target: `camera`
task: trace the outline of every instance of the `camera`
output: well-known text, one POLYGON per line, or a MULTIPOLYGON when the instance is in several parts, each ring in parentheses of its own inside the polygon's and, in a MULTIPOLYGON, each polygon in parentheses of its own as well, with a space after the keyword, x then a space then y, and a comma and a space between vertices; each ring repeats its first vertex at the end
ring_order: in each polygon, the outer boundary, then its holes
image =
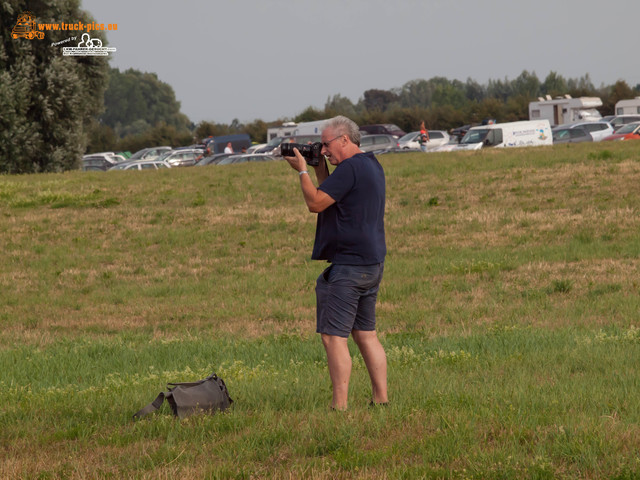
POLYGON ((316 142, 311 144, 306 145, 294 143, 282 143, 280 146, 282 156, 292 157, 295 156, 293 149, 297 148, 309 166, 318 166, 322 157, 321 151, 322 149, 322 142, 316 142))

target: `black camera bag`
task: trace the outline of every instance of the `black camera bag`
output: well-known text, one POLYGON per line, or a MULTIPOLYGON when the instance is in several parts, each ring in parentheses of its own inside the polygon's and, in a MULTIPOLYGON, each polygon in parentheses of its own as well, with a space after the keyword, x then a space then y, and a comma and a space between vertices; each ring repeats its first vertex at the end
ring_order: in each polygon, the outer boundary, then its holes
POLYGON ((223 380, 214 373, 202 380, 196 382, 168 383, 170 387, 167 392, 160 392, 156 399, 136 413, 133 417, 135 419, 140 418, 159 409, 166 398, 174 414, 181 419, 196 413, 214 413, 219 410, 222 411, 226 410, 233 402, 229 395, 225 384, 223 380))

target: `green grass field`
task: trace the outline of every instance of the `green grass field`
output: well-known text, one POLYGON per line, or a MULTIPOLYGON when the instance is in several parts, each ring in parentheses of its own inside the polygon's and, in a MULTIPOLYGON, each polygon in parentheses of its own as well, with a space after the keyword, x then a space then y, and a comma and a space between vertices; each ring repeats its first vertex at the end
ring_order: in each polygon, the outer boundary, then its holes
POLYGON ((379 332, 389 360, 390 407, 370 410, 368 373, 353 344, 354 363, 348 412, 330 412, 331 388, 323 347, 315 331, 315 280, 325 265, 309 260, 316 218, 304 207, 297 175, 283 162, 137 172, 82 173, 0 177, 0 389, 0 478, 271 478, 640 479, 640 141, 438 154, 398 154, 379 157, 387 175, 387 258, 378 309, 379 332), (174 381, 194 381, 214 372, 224 379, 235 402, 231 412, 177 420, 167 407, 136 423, 130 417, 174 381))

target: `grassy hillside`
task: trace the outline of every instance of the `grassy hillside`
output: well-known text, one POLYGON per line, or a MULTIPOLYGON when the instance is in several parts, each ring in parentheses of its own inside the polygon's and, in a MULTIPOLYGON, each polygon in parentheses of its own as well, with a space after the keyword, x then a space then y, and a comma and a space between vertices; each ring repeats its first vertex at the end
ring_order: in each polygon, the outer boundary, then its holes
POLYGON ((640 406, 635 396, 639 388, 640 142, 615 143, 439 154, 398 154, 379 157, 387 175, 387 258, 378 311, 380 335, 388 354, 391 406, 381 411, 366 408, 370 394, 366 370, 356 348, 348 413, 329 412, 330 386, 323 348, 315 332, 315 279, 324 266, 309 259, 316 219, 304 206, 296 174, 283 162, 142 172, 114 172, 0 177, 0 385, 5 396, 0 415, 0 478, 164 478, 174 474, 189 478, 633 478, 640 477, 640 406), (175 420, 166 406, 148 419, 133 423, 131 415, 165 389, 167 382, 197 380, 214 371, 224 379, 235 402, 232 413, 175 420))

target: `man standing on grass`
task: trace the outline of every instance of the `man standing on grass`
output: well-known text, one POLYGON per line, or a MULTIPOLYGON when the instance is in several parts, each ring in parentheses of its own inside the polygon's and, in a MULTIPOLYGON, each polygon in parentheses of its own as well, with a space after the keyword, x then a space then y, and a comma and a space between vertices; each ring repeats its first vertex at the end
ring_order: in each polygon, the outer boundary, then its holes
POLYGON ((312 259, 327 260, 331 264, 318 278, 316 284, 317 314, 317 331, 321 336, 326 353, 333 390, 332 409, 343 410, 347 409, 348 391, 352 362, 348 347, 348 336, 352 336, 362 355, 372 383, 372 404, 387 404, 387 357, 375 331, 375 306, 380 282, 382 278, 386 248, 384 226, 385 194, 385 178, 383 169, 373 154, 360 151, 360 133, 357 124, 342 115, 328 121, 322 133, 322 153, 336 169, 330 174, 325 158, 314 168, 319 187, 315 187, 308 173, 306 162, 298 150, 294 148, 295 157, 285 157, 293 169, 298 171, 304 200, 310 211, 318 214, 312 259))

